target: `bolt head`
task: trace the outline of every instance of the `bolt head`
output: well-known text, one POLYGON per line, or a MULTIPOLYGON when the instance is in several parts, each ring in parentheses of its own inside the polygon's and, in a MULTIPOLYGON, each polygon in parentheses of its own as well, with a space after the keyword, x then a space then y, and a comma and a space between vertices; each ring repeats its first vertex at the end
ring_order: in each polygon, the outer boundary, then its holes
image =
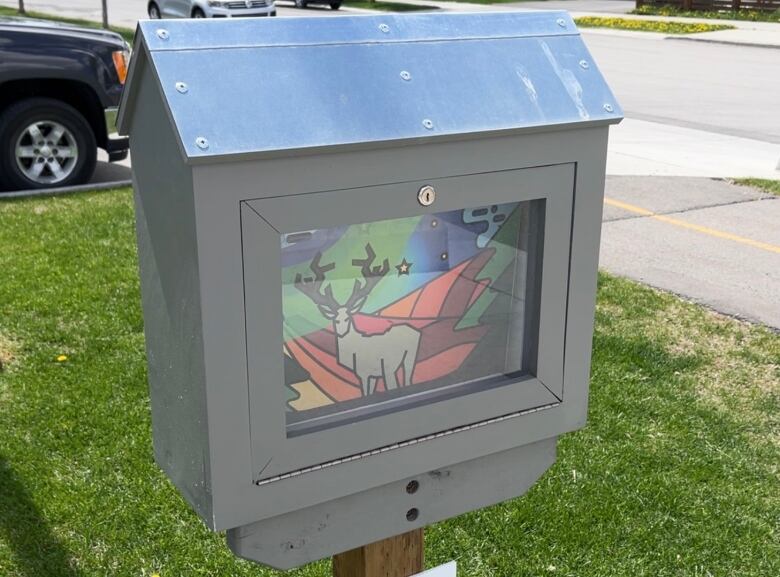
POLYGON ((566 21, 562 18, 560 18, 556 20, 556 23, 561 27, 565 28, 567 24, 566 25, 566 21))
POLYGON ((610 113, 614 111, 614 109, 612 105, 608 103, 605 103, 603 107, 605 111, 610 113))
POLYGON ((433 129, 434 125, 432 120, 428 119, 424 119, 422 122, 423 126, 427 129, 429 130, 433 129))
POLYGON ((175 85, 176 89, 179 93, 184 94, 188 92, 188 86, 186 83, 182 82, 177 82, 175 85))
POLYGON ((169 36, 169 32, 165 29, 159 29, 156 31, 156 35, 162 40, 168 40, 170 35, 169 36))
POLYGON ((389 33, 390 29, 390 28, 387 24, 383 23, 381 23, 378 27, 381 32, 385 33, 389 33))
POLYGON ((198 137, 195 142, 197 147, 203 150, 204 150, 208 149, 209 145, 209 143, 207 139, 203 137, 198 137))
POLYGON ((405 71, 401 71, 400 76, 403 80, 407 81, 411 80, 411 75, 408 71, 404 70, 405 71))
POLYGON ((589 68, 589 64, 588 61, 584 60, 580 60, 579 63, 580 67, 584 69, 588 69, 589 68))

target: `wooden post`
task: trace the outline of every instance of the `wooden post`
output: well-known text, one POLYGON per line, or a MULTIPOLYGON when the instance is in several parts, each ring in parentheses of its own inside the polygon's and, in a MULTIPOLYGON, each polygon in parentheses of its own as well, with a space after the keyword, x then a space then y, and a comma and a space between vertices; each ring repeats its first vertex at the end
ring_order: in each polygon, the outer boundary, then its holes
POLYGON ((409 577, 423 571, 424 544, 423 529, 418 529, 339 554, 333 557, 333 577, 409 577))

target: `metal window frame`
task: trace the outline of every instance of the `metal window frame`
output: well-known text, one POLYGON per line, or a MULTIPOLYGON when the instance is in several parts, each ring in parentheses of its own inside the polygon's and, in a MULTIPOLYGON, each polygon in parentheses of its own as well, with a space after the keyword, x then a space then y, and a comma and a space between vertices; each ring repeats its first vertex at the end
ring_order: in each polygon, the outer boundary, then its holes
MULTIPOLYGON (((330 466, 335 462, 402 448, 412 439, 441 438, 451 432, 541 407, 556 405, 563 400, 564 348, 567 294, 574 200, 575 164, 566 164, 461 175, 347 189, 274 196, 241 202, 247 342, 247 367, 254 481, 262 483, 330 466), (281 353, 282 331, 280 234, 370 221, 405 217, 480 206, 538 199, 546 201, 538 341, 535 375, 520 377, 500 386, 297 437, 286 436, 283 358, 281 353), (424 184, 432 184, 440 193, 431 207, 421 207, 415 194, 424 184)), ((459 440, 455 438, 430 450, 452 452, 453 460, 464 458, 459 440)), ((472 449, 466 457, 475 458, 491 451, 490 446, 472 449)), ((403 474, 415 474, 411 467, 403 474)))

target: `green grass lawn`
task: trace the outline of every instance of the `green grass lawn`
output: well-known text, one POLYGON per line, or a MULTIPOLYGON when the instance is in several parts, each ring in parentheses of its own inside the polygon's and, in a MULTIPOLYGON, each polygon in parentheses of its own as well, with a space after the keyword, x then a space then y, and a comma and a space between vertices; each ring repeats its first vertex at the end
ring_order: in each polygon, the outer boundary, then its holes
POLYGON ((752 21, 780 22, 780 10, 772 11, 768 11, 748 10, 742 9, 734 11, 707 11, 697 10, 687 11, 681 10, 672 6, 651 6, 645 5, 631 11, 630 14, 647 15, 657 15, 697 18, 720 19, 752 21))
MULTIPOLYGON (((102 29, 101 23, 89 20, 75 18, 63 17, 51 14, 27 10, 25 15, 20 15, 17 9, 0 6, 0 16, 11 16, 22 17, 55 21, 83 26, 91 28, 102 29)), ((118 33, 124 37, 126 41, 132 44, 135 31, 131 29, 122 27, 110 26, 111 30, 118 33)))
POLYGON ((634 31, 654 32, 668 34, 689 34, 734 29, 731 25, 696 23, 687 23, 657 20, 648 20, 613 17, 594 17, 588 16, 573 19, 578 26, 586 28, 590 27, 605 28, 634 31))
MULTIPOLYGON (((780 572, 780 336, 622 279, 601 275, 595 337, 589 427, 561 439, 558 462, 525 497, 436 525, 427 530, 427 566, 458 559, 460 577, 775 577, 780 572)), ((208 532, 153 463, 131 195, 129 190, 0 202, 0 352, 5 369, 0 374, 0 575, 18 577, 150 577, 273 575, 272 571, 232 558, 221 536, 208 532)), ((329 563, 323 562, 289 573, 294 576, 329 576, 329 563)))
POLYGON ((733 182, 738 185, 747 186, 759 189, 765 192, 780 196, 780 180, 774 180, 755 178, 742 178, 740 179, 735 179, 733 182))

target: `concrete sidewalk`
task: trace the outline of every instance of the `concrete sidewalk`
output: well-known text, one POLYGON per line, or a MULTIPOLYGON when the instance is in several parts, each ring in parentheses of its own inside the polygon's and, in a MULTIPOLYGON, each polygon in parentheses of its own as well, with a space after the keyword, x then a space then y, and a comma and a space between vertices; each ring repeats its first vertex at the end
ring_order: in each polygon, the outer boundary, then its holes
POLYGON ((780 145, 768 142, 669 124, 626 118, 622 123, 611 128, 606 174, 616 175, 673 176, 691 176, 725 178, 754 178, 780 179, 780 145))

